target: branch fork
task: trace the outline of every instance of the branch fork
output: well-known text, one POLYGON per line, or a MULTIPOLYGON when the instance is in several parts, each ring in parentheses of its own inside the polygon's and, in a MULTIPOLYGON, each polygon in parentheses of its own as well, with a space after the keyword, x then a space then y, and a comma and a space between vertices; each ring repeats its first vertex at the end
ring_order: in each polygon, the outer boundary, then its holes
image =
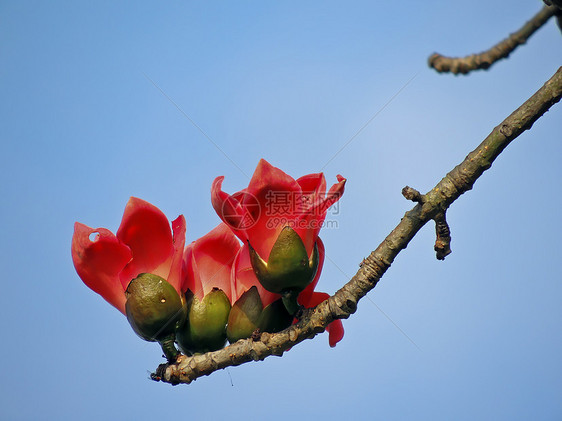
MULTIPOLYGON (((433 249, 436 251, 436 258, 439 260, 444 260, 446 256, 452 252, 450 248, 451 237, 450 234, 450 229, 446 220, 446 211, 442 210, 435 215, 432 219, 435 221, 436 237, 436 241, 433 249)), ((426 195, 422 195, 419 191, 406 185, 402 190, 402 194, 406 199, 422 205, 426 202, 426 195)))

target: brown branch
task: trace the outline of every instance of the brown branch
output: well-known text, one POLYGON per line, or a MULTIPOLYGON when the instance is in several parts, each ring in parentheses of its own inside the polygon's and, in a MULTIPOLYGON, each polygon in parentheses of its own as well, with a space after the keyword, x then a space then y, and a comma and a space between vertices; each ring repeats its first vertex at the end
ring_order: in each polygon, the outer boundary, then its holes
POLYGON ((509 143, 526 130, 554 104, 562 98, 562 66, 546 84, 491 132, 485 140, 431 190, 423 196, 413 193, 415 198, 424 197, 402 219, 396 227, 374 251, 367 257, 354 277, 331 297, 313 309, 306 310, 298 323, 276 334, 263 333, 257 337, 239 341, 219 351, 188 357, 181 355, 174 364, 161 364, 152 376, 154 380, 167 382, 172 384, 187 383, 225 367, 238 365, 254 360, 262 360, 271 355, 281 356, 285 351, 302 341, 323 332, 328 324, 334 320, 347 318, 356 311, 358 301, 373 289, 399 253, 428 221, 439 218, 460 195, 471 189, 474 183, 499 155, 509 143))
MULTIPOLYGON (((450 246, 451 238, 450 233, 450 229, 446 220, 445 211, 439 213, 434 217, 436 232, 436 240, 434 248, 436 252, 436 258, 439 260, 444 260, 446 256, 452 252, 450 246)), ((423 205, 426 199, 424 194, 423 196, 419 191, 408 186, 407 186, 402 189, 402 195, 407 199, 423 205)))
POLYGON ((534 32, 544 25, 547 21, 559 11, 556 6, 544 6, 540 11, 519 30, 497 44, 488 50, 478 54, 474 54, 464 57, 448 57, 435 53, 430 56, 428 60, 428 65, 440 73, 450 72, 454 74, 466 74, 472 71, 482 69, 488 69, 491 65, 500 60, 507 57, 520 45, 524 44, 534 32))

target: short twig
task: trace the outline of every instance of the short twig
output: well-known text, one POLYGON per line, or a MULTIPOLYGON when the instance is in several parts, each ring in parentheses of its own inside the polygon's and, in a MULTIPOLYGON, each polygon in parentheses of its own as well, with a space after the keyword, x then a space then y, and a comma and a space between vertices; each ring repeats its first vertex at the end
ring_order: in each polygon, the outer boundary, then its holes
POLYGON ((430 56, 428 60, 428 65, 440 73, 450 72, 454 74, 466 74, 472 71, 482 69, 487 69, 496 62, 507 57, 520 45, 525 43, 533 33, 545 24, 550 18, 560 11, 556 6, 544 6, 540 11, 519 30, 497 44, 488 50, 478 54, 474 54, 464 57, 448 57, 435 53, 430 56))
POLYGON ((419 203, 423 203, 423 197, 420 192, 415 189, 408 186, 407 186, 402 189, 402 195, 408 200, 419 203))

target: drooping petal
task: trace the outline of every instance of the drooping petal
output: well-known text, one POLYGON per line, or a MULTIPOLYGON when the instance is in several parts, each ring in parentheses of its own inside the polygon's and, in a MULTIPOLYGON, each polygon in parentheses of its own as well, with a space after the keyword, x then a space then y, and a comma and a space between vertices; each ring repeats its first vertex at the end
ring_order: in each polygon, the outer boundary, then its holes
POLYGON ((257 278, 252 267, 248 245, 245 243, 236 258, 234 268, 233 266, 234 274, 233 278, 235 279, 233 297, 234 302, 245 292, 249 290, 254 285, 257 289, 264 308, 281 297, 281 295, 266 291, 257 278))
POLYGON ((232 290, 231 269, 240 248, 240 243, 230 230, 226 224, 220 224, 207 234, 189 245, 190 252, 186 252, 186 256, 190 255, 187 262, 188 268, 187 275, 187 279, 184 286, 192 291, 200 300, 211 291, 215 288, 221 289, 229 299, 232 299, 232 290))
POLYGON ((131 197, 126 206, 121 224, 117 232, 117 238, 131 249, 133 259, 120 274, 121 281, 125 288, 131 280, 135 278, 138 274, 146 272, 155 274, 164 278, 168 278, 173 252, 173 237, 167 217, 155 206, 143 200, 131 197))
POLYGON ((124 314, 126 300, 123 287, 118 275, 131 259, 132 255, 129 247, 119 241, 117 237, 107 229, 101 228, 94 229, 80 223, 76 222, 74 228, 74 232, 71 249, 74 266, 78 274, 85 284, 124 314), (97 233, 97 237, 91 241, 90 236, 97 233))
POLYGON ((337 343, 343 339, 344 334, 344 330, 342 321, 338 319, 334 321, 327 326, 327 330, 329 333, 329 343, 330 347, 335 347, 337 343))
MULTIPOLYGON (((338 319, 330 323, 326 328, 329 333, 329 343, 331 347, 335 347, 336 344, 342 339, 344 335, 344 331, 342 322, 338 319)), ((312 295, 306 304, 302 304, 307 308, 311 308, 316 306, 324 301, 330 297, 329 294, 321 292, 313 292, 312 295)))

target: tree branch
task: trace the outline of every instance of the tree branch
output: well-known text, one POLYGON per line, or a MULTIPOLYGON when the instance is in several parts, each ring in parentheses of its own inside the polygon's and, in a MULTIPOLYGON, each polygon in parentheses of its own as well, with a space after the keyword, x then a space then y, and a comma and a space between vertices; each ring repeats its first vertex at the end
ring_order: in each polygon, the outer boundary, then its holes
POLYGON ((466 74, 472 71, 482 69, 488 69, 491 65, 500 60, 507 57, 520 45, 524 44, 534 32, 544 25, 551 17, 561 11, 555 6, 544 6, 540 11, 519 30, 497 44, 488 50, 478 54, 474 54, 464 57, 448 57, 435 53, 430 56, 428 60, 428 65, 440 73, 450 72, 454 74, 466 74))
MULTIPOLYGON (((562 66, 545 85, 493 130, 483 142, 466 157, 464 161, 447 174, 434 188, 424 195, 408 187, 403 190, 418 203, 402 219, 396 227, 372 253, 367 257, 354 277, 331 297, 314 308, 306 310, 298 323, 276 334, 262 333, 249 339, 241 340, 221 350, 190 357, 180 355, 174 364, 161 364, 152 375, 153 380, 167 382, 172 384, 187 383, 225 367, 238 365, 254 360, 262 360, 271 355, 280 356, 291 347, 324 331, 327 325, 334 320, 347 318, 356 311, 358 301, 373 289, 399 253, 428 221, 434 219, 437 225, 444 223, 444 213, 453 202, 462 194, 471 189, 474 183, 499 155, 509 143, 526 130, 554 104, 562 98, 562 66)), ((438 226, 438 236, 447 236, 443 229, 440 235, 438 226)))

